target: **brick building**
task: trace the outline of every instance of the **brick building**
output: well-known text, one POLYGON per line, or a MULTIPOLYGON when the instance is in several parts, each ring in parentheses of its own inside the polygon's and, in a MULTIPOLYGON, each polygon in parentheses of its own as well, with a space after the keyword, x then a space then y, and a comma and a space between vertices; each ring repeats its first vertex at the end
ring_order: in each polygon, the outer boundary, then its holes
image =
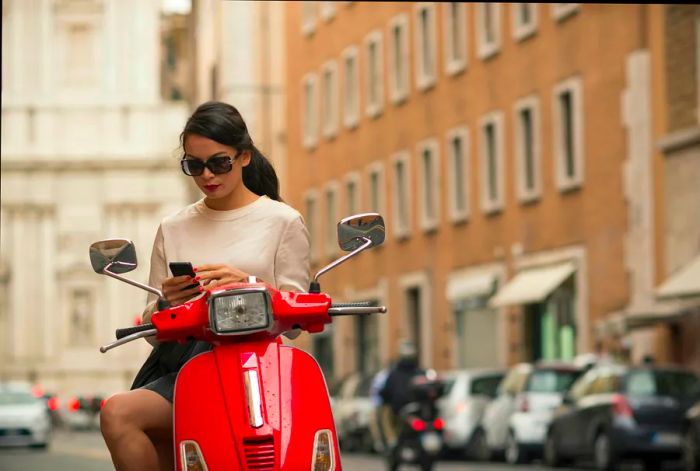
POLYGON ((668 306, 653 291, 665 276, 659 240, 665 226, 662 208, 661 155, 654 143, 661 129, 657 115, 667 108, 660 89, 666 12, 664 5, 635 5, 448 3, 291 2, 286 5, 288 162, 288 202, 302 210, 312 235, 314 269, 336 258, 335 224, 342 216, 361 211, 379 211, 387 221, 387 240, 384 246, 347 263, 321 279, 323 288, 343 300, 374 300, 390 307, 387 316, 338 320, 325 334, 300 339, 336 378, 352 370, 371 372, 389 360, 403 337, 416 341, 423 365, 439 368, 511 364, 515 361, 560 358, 601 349, 636 360, 647 354, 667 355, 663 348, 664 334, 655 323, 668 306))

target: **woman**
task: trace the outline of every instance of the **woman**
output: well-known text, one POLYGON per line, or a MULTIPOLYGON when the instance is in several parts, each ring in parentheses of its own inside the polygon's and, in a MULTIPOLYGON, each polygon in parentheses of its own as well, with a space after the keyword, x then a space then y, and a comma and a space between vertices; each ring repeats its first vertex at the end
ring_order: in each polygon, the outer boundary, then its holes
MULTIPOLYGON (((279 200, 277 177, 271 165, 253 144, 241 115, 233 106, 218 102, 209 102, 200 106, 188 120, 180 137, 184 155, 181 161, 182 170, 193 179, 205 197, 162 221, 156 235, 151 258, 150 286, 160 286, 164 296, 173 307, 221 284, 242 281, 253 275, 281 290, 304 291, 309 284, 309 236, 299 213, 279 200), (197 277, 169 275, 168 262, 189 261, 194 265, 197 277)), ((117 471, 138 470, 174 470, 172 436, 173 391, 177 372, 188 359, 211 348, 205 342, 194 342, 184 345, 169 342, 161 344, 151 340, 155 348, 138 374, 131 391, 111 396, 101 413, 101 429, 117 471)), ((147 323, 155 309, 156 299, 151 299, 142 316, 147 323)))

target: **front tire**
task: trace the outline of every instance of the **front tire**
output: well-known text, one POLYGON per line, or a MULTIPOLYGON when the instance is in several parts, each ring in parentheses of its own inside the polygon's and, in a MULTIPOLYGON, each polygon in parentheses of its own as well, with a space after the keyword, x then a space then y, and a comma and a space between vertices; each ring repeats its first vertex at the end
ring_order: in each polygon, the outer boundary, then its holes
POLYGON ((550 432, 547 436, 545 441, 543 453, 544 455, 544 460, 547 465, 551 467, 560 467, 564 465, 565 461, 561 455, 558 449, 556 439, 553 433, 550 432))
POLYGON ((510 431, 506 440, 505 451, 505 459, 507 463, 512 465, 524 463, 527 459, 526 453, 523 449, 521 445, 517 441, 514 432, 510 431))
POLYGON ((613 450, 612 442, 608 433, 606 432, 600 432, 596 437, 594 443, 594 456, 596 468, 601 471, 614 471, 617 467, 617 458, 613 450))
POLYGON ((478 428, 474 433, 469 449, 469 456, 479 462, 488 462, 491 458, 491 451, 488 446, 485 432, 482 428, 478 428))
POLYGON ((683 444, 683 459, 684 469, 687 471, 700 471, 700 459, 698 445, 698 434, 691 428, 689 428, 684 435, 683 444))

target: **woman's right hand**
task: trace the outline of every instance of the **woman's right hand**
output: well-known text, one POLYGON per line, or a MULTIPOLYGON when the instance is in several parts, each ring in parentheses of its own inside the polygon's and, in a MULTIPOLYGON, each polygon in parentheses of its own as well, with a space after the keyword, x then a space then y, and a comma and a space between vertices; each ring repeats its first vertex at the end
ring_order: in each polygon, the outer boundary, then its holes
POLYGON ((187 275, 183 275, 165 279, 162 285, 161 290, 165 299, 168 301, 171 306, 177 306, 200 294, 201 292, 199 285, 193 278, 187 275), (183 289, 192 284, 198 285, 189 289, 183 289))

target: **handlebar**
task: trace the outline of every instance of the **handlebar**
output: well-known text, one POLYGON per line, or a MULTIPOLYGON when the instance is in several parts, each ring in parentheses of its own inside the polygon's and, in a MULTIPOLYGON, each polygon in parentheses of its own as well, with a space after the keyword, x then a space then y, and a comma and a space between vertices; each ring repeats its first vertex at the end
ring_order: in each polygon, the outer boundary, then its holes
POLYGON ((354 315, 365 315, 379 313, 386 313, 388 309, 384 306, 371 306, 371 302, 357 302, 355 303, 343 303, 333 304, 328 311, 329 316, 354 315))
POLYGON ((138 326, 123 328, 116 329, 115 336, 117 340, 121 339, 132 334, 145 331, 150 330, 155 328, 152 323, 145 323, 147 324, 142 324, 138 326))

